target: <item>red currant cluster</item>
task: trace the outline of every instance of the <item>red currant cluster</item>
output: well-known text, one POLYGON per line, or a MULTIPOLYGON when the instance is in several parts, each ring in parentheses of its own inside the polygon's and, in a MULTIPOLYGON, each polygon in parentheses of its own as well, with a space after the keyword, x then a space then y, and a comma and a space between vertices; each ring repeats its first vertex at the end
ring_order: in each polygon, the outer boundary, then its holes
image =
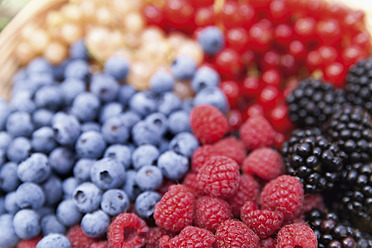
POLYGON ((156 25, 167 31, 178 30, 195 37, 201 28, 212 25, 216 25, 223 30, 225 37, 225 46, 218 54, 205 56, 204 63, 218 70, 222 78, 221 88, 226 95, 232 108, 229 114, 230 127, 237 129, 246 118, 258 113, 263 113, 276 130, 284 134, 288 133, 293 127, 288 117, 285 98, 297 84, 298 81, 310 75, 329 81, 338 87, 343 87, 345 76, 350 66, 360 59, 367 57, 371 50, 371 39, 364 23, 364 15, 362 11, 350 9, 336 2, 329 2, 322 0, 228 0, 222 1, 204 0, 160 0, 146 6, 143 11, 148 24, 156 25))

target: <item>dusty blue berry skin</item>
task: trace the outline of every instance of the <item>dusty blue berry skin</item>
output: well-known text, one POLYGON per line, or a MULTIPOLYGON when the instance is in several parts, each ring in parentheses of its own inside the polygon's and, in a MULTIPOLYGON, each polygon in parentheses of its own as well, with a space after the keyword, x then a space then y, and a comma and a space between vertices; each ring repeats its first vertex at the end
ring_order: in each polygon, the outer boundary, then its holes
POLYGON ((178 154, 173 151, 168 151, 159 156, 158 165, 159 168, 162 172, 164 176, 165 177, 172 180, 180 180, 185 174, 188 170, 189 169, 189 165, 188 158, 182 155, 178 154))
POLYGON ((53 112, 52 112, 49 110, 41 108, 34 111, 32 115, 32 119, 35 128, 38 128, 46 126, 51 126, 52 121, 53 117, 53 112))
POLYGON ((136 183, 140 189, 144 191, 149 190, 154 190, 158 189, 161 185, 163 181, 163 177, 162 173, 158 167, 157 166, 149 165, 145 165, 138 170, 136 176, 136 183))
POLYGON ((57 248, 71 248, 71 245, 68 239, 64 235, 55 233, 52 233, 42 238, 38 243, 36 247, 37 248, 52 248, 50 247, 57 248))
POLYGON ((215 26, 210 26, 201 30, 197 38, 199 44, 200 44, 202 48, 205 53, 213 55, 221 51, 225 44, 224 36, 221 30, 215 26))
POLYGON ((39 215, 41 218, 47 215, 51 215, 55 214, 55 209, 54 207, 50 207, 44 206, 40 208, 35 210, 39 215))
POLYGON ((107 102, 115 100, 117 98, 117 94, 119 89, 119 84, 114 77, 108 74, 102 73, 97 74, 93 75, 90 85, 90 91, 95 95, 103 102, 107 102))
POLYGON ((77 95, 78 95, 86 90, 86 83, 81 80, 74 78, 69 78, 67 79, 66 79, 61 83, 59 88, 60 88, 62 95, 64 103, 68 106, 70 106, 77 95))
POLYGON ((0 197, 0 216, 6 213, 5 204, 5 197, 0 197))
POLYGON ((198 92, 195 97, 193 102, 194 106, 205 104, 213 105, 214 106, 222 112, 227 114, 229 107, 228 102, 226 97, 222 91, 219 88, 215 87, 206 87, 198 92))
POLYGON ((60 222, 55 215, 51 214, 53 215, 47 215, 41 218, 41 226, 42 234, 45 236, 51 233, 55 233, 64 234, 66 233, 66 227, 62 224, 60 222))
POLYGON ((45 195, 42 189, 38 184, 27 182, 25 182, 18 187, 16 191, 16 199, 17 205, 21 208, 30 208, 35 209, 39 208, 44 205, 45 199, 45 195))
POLYGON ((83 81, 86 82, 89 80, 90 74, 90 67, 87 61, 79 59, 78 60, 74 60, 69 62, 66 66, 64 75, 66 79, 67 78, 75 78, 83 81))
POLYGON ((67 199, 72 198, 74 190, 76 189, 79 184, 78 180, 74 177, 68 177, 70 178, 66 178, 62 183, 62 187, 64 200, 65 199, 67 199))
POLYGON ((176 79, 183 80, 187 80, 192 78, 195 72, 197 67, 196 63, 191 57, 187 56, 178 56, 174 61, 171 67, 171 71, 176 79))
POLYGON ((96 122, 84 122, 83 124, 82 122, 81 128, 81 132, 93 131, 100 132, 101 128, 100 124, 96 122))
POLYGON ((91 176, 91 181, 100 188, 105 190, 120 187, 123 185, 126 178, 125 168, 115 159, 108 157, 99 160, 95 162, 92 166, 90 174, 91 176))
POLYGON ((0 131, 0 149, 2 150, 6 150, 6 149, 9 145, 11 142, 13 138, 12 136, 5 131, 0 131))
POLYGON ((34 59, 27 65, 26 70, 27 74, 40 73, 52 73, 52 66, 46 59, 39 57, 34 59))
POLYGON ((40 108, 45 108, 50 109, 55 111, 56 110, 60 108, 63 102, 63 96, 59 86, 57 85, 46 85, 37 90, 34 96, 34 101, 37 107, 40 108))
POLYGON ((4 215, 0 215, 0 225, 1 229, 0 236, 0 247, 15 247, 19 241, 19 238, 15 232, 13 224, 13 215, 11 214, 2 214, 4 215))
POLYGON ((11 111, 7 104, 5 103, 0 103, 0 129, 3 130, 5 126, 6 122, 7 119, 11 111))
POLYGON ((127 126, 128 130, 131 130, 133 126, 141 120, 141 116, 132 111, 127 111, 123 113, 122 113, 119 115, 122 122, 127 126))
POLYGON ((110 118, 104 122, 101 129, 102 135, 106 142, 112 144, 121 144, 126 143, 129 137, 129 132, 128 128, 126 124, 119 115, 117 115, 110 118))
POLYGON ((81 221, 82 215, 78 208, 72 199, 66 199, 58 204, 56 211, 56 216, 59 222, 65 226, 70 227, 77 224, 81 221))
POLYGON ((181 109, 182 105, 180 98, 178 96, 171 92, 166 92, 160 96, 160 98, 158 102, 158 112, 162 113, 167 116, 173 112, 177 110, 181 109))
POLYGON ((96 120, 95 119, 99 110, 101 105, 100 100, 96 95, 90 92, 83 92, 76 96, 76 97, 72 103, 71 109, 70 111, 72 115, 76 116, 76 118, 83 122, 96 120))
POLYGON ((162 137, 160 129, 149 123, 145 121, 140 121, 134 125, 132 129, 132 138, 134 142, 137 146, 148 144, 157 145, 160 143, 162 137))
POLYGON ((170 115, 168 119, 168 127, 169 131, 173 134, 177 134, 183 132, 191 132, 191 128, 190 123, 189 113, 185 111, 181 110, 177 111, 176 111, 171 114, 170 115))
POLYGON ((129 99, 134 95, 136 91, 134 87, 133 86, 128 84, 125 84, 120 86, 118 94, 118 100, 123 106, 127 106, 129 102, 129 99))
POLYGON ((4 164, 6 160, 6 151, 1 149, 0 152, 0 164, 4 164))
POLYGON ((57 147, 50 152, 49 157, 49 164, 53 171, 58 174, 61 175, 68 175, 72 170, 74 164, 75 158, 74 153, 69 148, 65 147, 57 147))
POLYGON ((55 140, 60 144, 63 145, 69 146, 73 145, 79 136, 81 131, 80 123, 79 122, 75 116, 59 112, 55 114, 52 120, 52 126, 55 140))
POLYGON ((31 116, 29 113, 21 111, 17 111, 10 114, 7 119, 6 124, 6 129, 8 133, 14 137, 17 137, 22 136, 27 137, 31 135, 34 129, 33 122, 32 124, 31 116))
POLYGON ((11 192, 17 189, 17 188, 20 184, 21 183, 18 177, 17 170, 18 168, 17 163, 11 162, 10 162, 3 164, 0 168, 0 189, 4 191, 5 192, 11 192))
POLYGON ((101 109, 99 115, 99 119, 100 123, 103 123, 111 117, 115 116, 119 114, 123 111, 123 105, 119 102, 107 102, 101 109))
POLYGON ((77 59, 88 60, 89 58, 88 50, 86 48, 83 37, 75 42, 70 46, 69 53, 71 59, 77 59))
POLYGON ((35 211, 30 209, 22 209, 16 213, 13 219, 13 224, 15 232, 19 238, 24 239, 30 239, 34 238, 39 235, 39 234, 41 230, 40 222, 40 218, 39 214, 35 211))
POLYGON ((155 204, 161 200, 161 196, 159 193, 152 191, 146 191, 142 193, 136 198, 135 205, 135 210, 138 215, 142 218, 148 218, 153 215, 155 208, 155 204))
POLYGON ((17 198, 16 193, 17 192, 13 191, 5 195, 4 201, 4 205, 6 212, 11 214, 14 215, 20 208, 17 203, 17 198))
POLYGON ((142 145, 137 147, 134 151, 132 155, 132 162, 133 168, 137 170, 146 165, 152 165, 156 164, 156 162, 160 154, 158 149, 155 146, 151 145, 142 145))
POLYGON ((82 217, 81 225, 83 232, 89 237, 93 238, 97 238, 101 237, 106 233, 107 229, 110 224, 110 218, 104 211, 100 210, 93 211, 95 212, 85 214, 83 218, 82 217))
POLYGON ((19 91, 12 95, 12 97, 10 101, 9 106, 12 111, 22 111, 26 112, 31 113, 34 111, 35 111, 36 107, 35 103, 32 98, 33 98, 33 94, 29 91, 19 91))
POLYGON ((95 161, 94 159, 90 159, 82 158, 83 159, 79 159, 75 164, 73 168, 73 174, 76 179, 80 182, 90 181, 90 171, 92 166, 95 161))
POLYGON ((199 144, 195 136, 188 132, 183 132, 178 134, 170 141, 169 145, 169 149, 175 152, 188 158, 192 158, 191 157, 193 153, 199 146, 199 144))
POLYGON ((74 190, 72 198, 78 208, 80 212, 84 213, 91 212, 95 210, 99 207, 102 197, 102 191, 93 183, 89 182, 85 182, 81 184, 74 190))
POLYGON ((52 128, 47 126, 45 126, 38 129, 33 132, 31 140, 31 144, 33 149, 33 151, 38 152, 48 153, 53 149, 55 148, 57 144, 54 138, 54 132, 52 128))
POLYGON ((141 116, 146 116, 156 111, 157 107, 157 100, 155 96, 152 92, 148 91, 143 91, 135 93, 130 99, 129 102, 129 109, 141 116))
POLYGON ((118 56, 112 56, 105 62, 104 67, 104 72, 112 76, 118 80, 122 80, 126 78, 129 72, 129 68, 130 68, 128 61, 122 57, 118 56))
POLYGON ((196 72, 192 80, 191 81, 191 86, 194 91, 194 92, 198 92, 203 89, 207 87, 217 87, 220 83, 220 77, 218 73, 213 69, 207 66, 201 66, 196 72))
POLYGON ((164 114, 157 112, 156 113, 150 114, 150 115, 146 117, 145 121, 151 125, 155 127, 154 128, 158 129, 161 135, 163 135, 167 132, 168 128, 168 122, 167 118, 164 114))
POLYGON ((28 157, 31 152, 32 147, 31 144, 30 140, 24 137, 16 137, 9 145, 8 149, 6 151, 6 155, 9 160, 18 163, 24 160, 28 157))
POLYGON ((82 133, 78 139, 75 145, 75 150, 78 157, 81 158, 97 159, 97 158, 101 157, 106 147, 106 143, 101 133, 94 131, 89 131, 82 133))
POLYGON ((46 206, 50 206, 52 207, 56 205, 62 200, 63 196, 63 191, 62 182, 60 178, 54 175, 50 177, 49 178, 46 182, 42 184, 42 188, 44 192, 45 196, 45 204, 46 206))
POLYGON ((102 197, 101 205, 101 209, 107 214, 111 216, 115 216, 128 210, 130 203, 129 199, 127 195, 123 190, 117 189, 110 189, 105 192, 102 197))
POLYGON ((172 75, 168 72, 164 70, 160 70, 154 74, 150 79, 149 86, 151 91, 155 93, 159 94, 171 91, 173 90, 175 83, 175 81, 172 75))
POLYGON ((131 165, 131 150, 128 146, 119 144, 115 144, 106 148, 105 152, 104 153, 104 157, 109 157, 115 159, 126 169, 128 169, 131 165))
POLYGON ((39 183, 43 182, 50 176, 51 172, 51 168, 49 165, 48 158, 45 154, 41 153, 34 153, 24 161, 19 164, 17 171, 18 176, 21 181, 26 182, 30 182, 39 183))
POLYGON ((136 183, 136 179, 135 181, 137 171, 133 170, 130 170, 126 171, 126 180, 123 187, 122 188, 123 190, 127 195, 130 200, 130 201, 134 201, 136 198, 141 192, 141 191, 136 183))

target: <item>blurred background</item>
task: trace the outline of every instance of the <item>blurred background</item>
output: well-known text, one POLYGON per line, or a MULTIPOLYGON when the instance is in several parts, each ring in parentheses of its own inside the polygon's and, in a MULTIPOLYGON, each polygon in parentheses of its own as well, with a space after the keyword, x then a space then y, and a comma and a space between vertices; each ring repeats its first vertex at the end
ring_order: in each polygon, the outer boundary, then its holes
POLYGON ((2 31, 7 24, 16 14, 26 3, 30 1, 31 0, 0 0, 0 32, 2 31))

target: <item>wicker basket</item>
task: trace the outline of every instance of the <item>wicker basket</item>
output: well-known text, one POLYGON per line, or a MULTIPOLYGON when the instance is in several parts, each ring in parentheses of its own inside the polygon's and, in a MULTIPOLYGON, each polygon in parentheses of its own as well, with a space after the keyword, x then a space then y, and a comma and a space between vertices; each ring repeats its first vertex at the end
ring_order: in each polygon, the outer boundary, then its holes
MULTIPOLYGON (((0 96, 9 99, 9 93, 11 89, 12 80, 11 79, 14 74, 20 66, 14 54, 15 49, 20 41, 20 32, 25 25, 31 22, 37 22, 43 20, 46 14, 49 11, 57 9, 67 2, 68 0, 33 0, 22 9, 3 31, 0 35, 0 88, 0 96)), ((352 8, 361 9, 367 14, 367 26, 372 34, 372 0, 356 0, 352 1, 348 0, 330 0, 332 1, 336 1, 344 4, 352 8)), ((222 0, 214 0, 217 1, 224 1, 222 0)))

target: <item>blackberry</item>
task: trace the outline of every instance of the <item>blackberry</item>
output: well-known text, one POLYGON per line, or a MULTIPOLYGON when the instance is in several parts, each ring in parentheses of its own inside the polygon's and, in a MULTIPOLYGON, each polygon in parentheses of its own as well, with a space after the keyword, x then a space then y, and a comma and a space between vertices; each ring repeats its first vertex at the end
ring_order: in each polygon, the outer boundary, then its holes
POLYGON ((316 128, 309 128, 307 129, 297 129, 293 131, 291 136, 288 141, 284 142, 282 148, 283 158, 287 173, 297 177, 303 183, 305 192, 310 193, 318 193, 333 188, 335 184, 340 178, 343 167, 343 163, 344 153, 334 144, 328 141, 321 133, 320 129, 316 128))
POLYGON ((336 91, 332 84, 313 79, 314 78, 307 78, 299 83, 299 84, 291 93, 286 100, 289 106, 289 118, 299 127, 309 127, 318 126, 327 121, 327 120, 337 108, 346 101, 344 91, 340 89, 336 91))
POLYGON ((329 137, 331 141, 336 143, 341 150, 345 152, 347 156, 345 161, 347 164, 372 161, 372 116, 365 110, 358 106, 344 105, 343 108, 337 110, 331 117, 328 123, 323 128, 325 132, 329 137))
POLYGON ((370 57, 359 61, 349 69, 349 71, 346 77, 346 82, 345 87, 346 97, 348 101, 356 105, 366 108, 368 112, 372 114, 372 57, 370 57))

